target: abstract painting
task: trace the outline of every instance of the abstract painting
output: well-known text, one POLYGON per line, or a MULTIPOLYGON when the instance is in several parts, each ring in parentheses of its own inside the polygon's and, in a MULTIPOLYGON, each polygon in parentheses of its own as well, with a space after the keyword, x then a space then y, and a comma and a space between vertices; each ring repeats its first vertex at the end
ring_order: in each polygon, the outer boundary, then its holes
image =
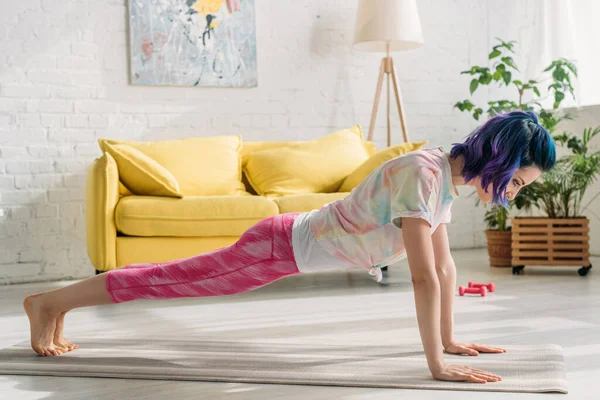
POLYGON ((130 33, 131 79, 132 84, 155 85, 229 87, 255 87, 257 83, 257 68, 254 0, 129 0, 130 33))

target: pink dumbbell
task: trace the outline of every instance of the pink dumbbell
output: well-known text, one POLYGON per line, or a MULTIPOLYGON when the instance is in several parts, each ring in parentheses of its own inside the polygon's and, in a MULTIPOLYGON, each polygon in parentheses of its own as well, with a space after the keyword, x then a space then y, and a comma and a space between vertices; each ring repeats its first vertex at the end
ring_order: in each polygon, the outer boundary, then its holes
POLYGON ((464 296, 465 292, 467 294, 480 294, 482 297, 487 295, 487 289, 485 286, 479 287, 470 288, 466 288, 462 286, 459 286, 459 292, 460 296, 464 296))
POLYGON ((489 292, 494 292, 495 290, 495 284, 492 282, 488 283, 490 284, 475 283, 471 281, 467 284, 469 288, 486 287, 489 292))

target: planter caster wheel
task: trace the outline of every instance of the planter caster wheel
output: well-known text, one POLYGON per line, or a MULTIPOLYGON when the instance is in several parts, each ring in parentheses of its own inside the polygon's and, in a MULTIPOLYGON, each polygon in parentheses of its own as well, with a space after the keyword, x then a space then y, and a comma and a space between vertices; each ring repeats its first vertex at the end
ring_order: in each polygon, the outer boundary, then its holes
POLYGON ((582 267, 578 270, 578 274, 581 276, 586 276, 592 267, 591 263, 590 265, 586 267, 582 267))
POLYGON ((513 266, 512 274, 515 275, 520 275, 522 270, 526 267, 522 265, 519 266, 513 266))

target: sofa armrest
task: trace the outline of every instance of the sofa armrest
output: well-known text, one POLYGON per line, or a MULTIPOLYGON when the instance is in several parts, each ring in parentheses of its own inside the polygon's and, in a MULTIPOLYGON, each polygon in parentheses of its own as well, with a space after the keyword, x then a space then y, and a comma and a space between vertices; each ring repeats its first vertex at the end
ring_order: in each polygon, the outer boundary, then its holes
POLYGON ((115 222, 115 209, 119 199, 119 175, 116 162, 110 154, 104 152, 104 155, 96 159, 88 169, 86 184, 86 230, 88 255, 95 269, 101 271, 107 271, 116 268, 116 242, 117 232, 115 222))

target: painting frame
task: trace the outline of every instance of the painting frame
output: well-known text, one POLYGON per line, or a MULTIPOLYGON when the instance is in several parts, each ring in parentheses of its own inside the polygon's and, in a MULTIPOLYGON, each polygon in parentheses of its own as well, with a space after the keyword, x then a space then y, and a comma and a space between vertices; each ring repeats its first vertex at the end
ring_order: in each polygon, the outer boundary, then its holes
POLYGON ((128 0, 129 22, 129 76, 131 85, 220 87, 233 88, 250 88, 258 86, 256 35, 255 0, 128 0))

